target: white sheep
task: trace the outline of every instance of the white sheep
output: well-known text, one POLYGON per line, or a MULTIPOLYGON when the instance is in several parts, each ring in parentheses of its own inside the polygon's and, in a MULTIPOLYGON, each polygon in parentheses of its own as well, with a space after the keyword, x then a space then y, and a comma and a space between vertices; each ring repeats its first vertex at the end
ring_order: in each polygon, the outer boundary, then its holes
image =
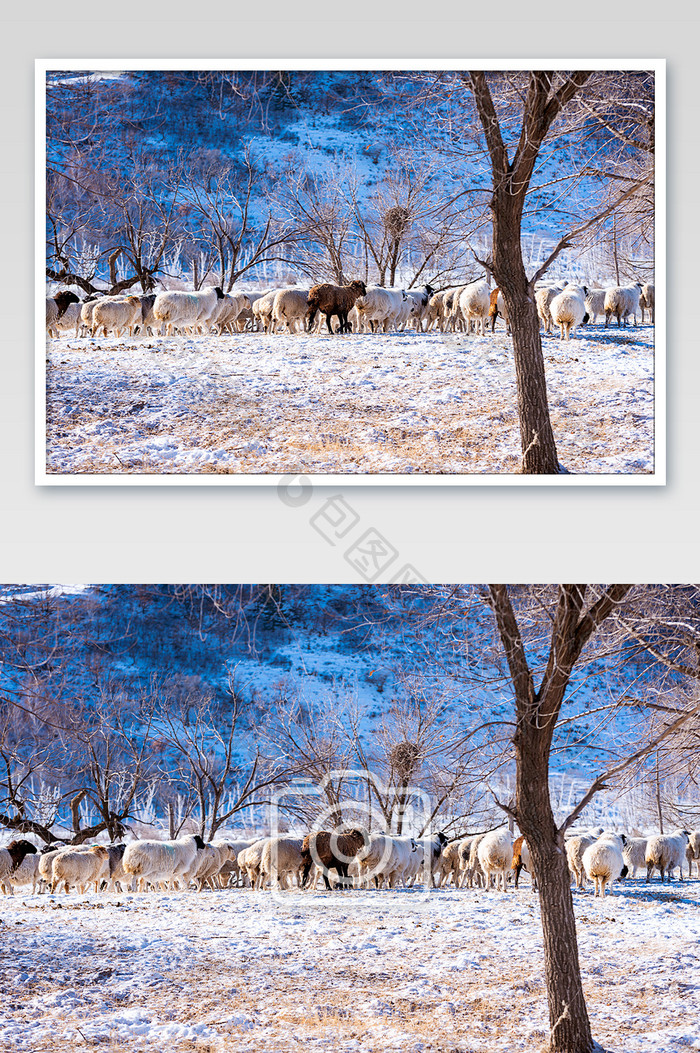
POLYGON ((444 302, 448 290, 444 290, 434 294, 429 301, 425 314, 425 325, 426 331, 436 328, 443 330, 445 322, 445 311, 444 302))
POLYGON ((225 331, 231 333, 240 331, 238 325, 238 321, 244 313, 250 309, 250 300, 246 293, 238 293, 236 294, 226 294, 220 304, 220 308, 212 321, 216 325, 219 336, 225 331))
POLYGON ((552 321, 550 306, 553 299, 562 292, 565 286, 563 283, 538 288, 535 293, 535 301, 538 315, 544 326, 544 330, 546 334, 551 333, 552 321))
POLYGON ((394 289, 373 285, 367 285, 365 295, 359 297, 355 302, 358 319, 358 328, 363 332, 387 331, 402 314, 402 306, 408 299, 405 291, 401 289, 394 289))
POLYGON ((391 837, 391 856, 384 872, 385 882, 389 888, 393 888, 400 881, 405 881, 413 874, 417 873, 416 865, 420 866, 421 855, 417 841, 413 837, 401 835, 391 837))
POLYGON ((604 831, 593 844, 587 847, 583 853, 582 860, 587 877, 594 882, 594 895, 604 897, 607 885, 612 891, 612 883, 620 878, 624 868, 623 849, 625 842, 624 836, 618 835, 611 831, 604 831))
POLYGON ((49 336, 57 335, 57 326, 56 324, 71 304, 79 304, 79 299, 75 293, 66 290, 62 290, 53 297, 46 299, 46 328, 49 336))
POLYGON ((408 291, 404 290, 406 299, 402 299, 398 306, 390 323, 396 330, 405 330, 412 319, 417 319, 420 313, 421 309, 419 301, 412 296, 408 291))
POLYGON ((94 845, 82 851, 75 849, 58 852, 52 861, 51 892, 55 893, 62 884, 67 894, 70 886, 75 885, 80 892, 84 891, 89 884, 94 883, 96 892, 102 880, 109 877, 109 855, 106 846, 94 845))
POLYGON ((510 869, 513 856, 513 838, 507 827, 486 833, 479 841, 477 852, 479 863, 486 879, 487 888, 491 888, 495 877, 495 885, 505 891, 507 887, 506 878, 506 872, 510 869))
MULTIPOLYGON (((47 887, 50 887, 52 878, 52 871, 53 859, 58 855, 59 849, 54 849, 40 854, 38 865, 38 880, 47 887)), ((67 851, 67 846, 63 849, 67 851)))
POLYGON ((652 324, 655 322, 655 285, 647 283, 642 285, 640 296, 639 304, 641 311, 641 319, 643 325, 645 318, 645 310, 649 311, 652 324))
POLYGON ((646 866, 646 858, 647 838, 631 838, 627 837, 623 850, 623 858, 628 870, 631 874, 632 878, 635 878, 637 869, 644 869, 646 866))
POLYGON ((153 317, 161 325, 160 335, 171 335, 174 328, 196 332, 207 325, 218 309, 218 300, 223 299, 224 293, 220 286, 209 286, 196 291, 188 292, 173 290, 158 293, 153 306, 153 317))
POLYGON ((276 295, 279 290, 275 289, 265 293, 253 300, 252 305, 252 313, 257 325, 258 329, 266 333, 271 332, 273 324, 272 315, 274 300, 276 295))
POLYGON ((432 886, 434 876, 440 869, 441 852, 446 840, 445 834, 436 834, 413 839, 417 846, 417 851, 411 854, 410 859, 403 872, 404 883, 413 885, 418 881, 426 885, 432 886))
POLYGON ((408 298, 413 300, 416 308, 411 312, 411 316, 414 322, 415 328, 419 331, 423 331, 423 320, 427 319, 430 301, 433 294, 433 290, 431 286, 427 284, 418 289, 411 289, 405 290, 408 298))
POLYGON ((81 324, 81 313, 82 303, 78 302, 69 304, 65 311, 59 315, 53 322, 50 329, 50 335, 57 336, 63 333, 67 333, 72 332, 75 337, 78 337, 81 324))
POLYGON ((594 289, 589 289, 585 298, 585 306, 586 310, 589 315, 589 320, 595 325, 598 315, 605 315, 605 303, 606 289, 594 289))
POLYGON ((33 854, 27 854, 19 865, 4 878, 2 880, 3 890, 8 891, 12 894, 15 887, 32 885, 32 893, 35 893, 39 877, 38 868, 41 857, 37 852, 33 854))
POLYGON ((645 860, 647 868, 647 881, 649 881, 655 868, 659 870, 663 884, 666 873, 670 882, 674 868, 679 868, 679 879, 683 880, 682 867, 689 841, 689 832, 677 829, 673 834, 652 836, 648 839, 645 860))
POLYGON ((238 865, 242 871, 244 871, 252 888, 261 888, 262 882, 262 877, 260 867, 264 848, 269 838, 263 838, 258 840, 240 852, 237 859, 238 865))
POLYGON ((122 335, 126 332, 130 337, 133 333, 134 327, 142 321, 142 308, 140 300, 135 296, 118 297, 104 297, 96 302, 92 312, 92 336, 96 338, 101 328, 105 337, 110 329, 116 337, 122 335))
POLYGON ((571 331, 582 324, 586 318, 585 297, 587 293, 587 287, 569 284, 562 292, 553 297, 549 305, 552 322, 560 327, 560 339, 570 340, 571 331))
POLYGON ((595 842, 596 838, 592 836, 583 834, 584 835, 574 835, 566 839, 565 844, 565 848, 569 869, 575 880, 576 888, 581 889, 585 886, 585 868, 583 862, 583 854, 587 848, 595 842))
POLYGON ((36 854, 36 847, 26 839, 12 840, 8 845, 0 849, 0 883, 11 892, 11 879, 15 870, 20 867, 27 856, 36 854))
POLYGON ((295 876, 298 880, 302 864, 302 838, 282 837, 271 837, 265 842, 260 859, 260 872, 262 885, 267 878, 271 885, 281 888, 285 887, 289 888, 293 886, 295 876))
POLYGON ((41 857, 37 852, 35 846, 26 840, 11 842, 7 849, 0 849, 0 886, 4 893, 12 895, 15 886, 31 884, 33 893, 35 891, 38 878, 38 864, 41 857))
POLYGON ((201 892, 205 883, 212 889, 216 886, 214 880, 217 876, 223 864, 228 857, 228 851, 223 847, 209 843, 204 845, 203 849, 197 852, 193 861, 179 876, 180 883, 185 888, 192 882, 196 883, 198 892, 201 892))
POLYGON ((689 866, 689 877, 692 877, 692 865, 695 860, 699 878, 700 876, 700 831, 694 831, 689 833, 689 842, 686 851, 686 856, 689 866))
POLYGON ((450 878, 457 887, 460 873, 460 858, 459 854, 460 848, 470 838, 464 838, 444 845, 439 860, 437 870, 439 877, 439 884, 442 886, 448 885, 450 878))
POLYGON ((306 320, 306 313, 308 309, 308 289, 287 288, 278 290, 275 294, 272 306, 272 317, 273 331, 278 332, 285 326, 289 334, 299 330, 304 331, 306 320))
POLYGON ((459 850, 460 860, 460 868, 462 875, 460 883, 462 888, 465 884, 469 887, 483 887, 486 882, 485 875, 478 856, 479 845, 486 834, 478 834, 466 839, 462 843, 459 850))
POLYGON ((137 885, 140 890, 144 890, 146 883, 156 885, 179 884, 183 875, 190 867, 196 858, 197 852, 203 850, 204 843, 200 835, 190 835, 176 840, 137 840, 127 845, 122 861, 123 870, 137 885))
POLYGON ((93 312, 96 305, 100 299, 111 298, 113 297, 96 296, 85 301, 81 304, 80 319, 81 329, 85 332, 91 332, 93 324, 93 312))
POLYGON ((443 297, 443 321, 440 327, 442 331, 453 331, 458 327, 464 329, 464 323, 459 310, 459 297, 464 286, 459 286, 445 291, 443 297))
POLYGON ((468 331, 478 331, 481 336, 485 335, 485 328, 490 306, 490 292, 489 285, 486 279, 482 278, 463 287, 460 292, 459 297, 455 296, 453 304, 453 315, 459 315, 463 320, 468 331))
POLYGON ((634 316, 634 322, 636 326, 636 316, 640 311, 640 301, 641 285, 637 283, 629 286, 614 286, 606 289, 604 307, 606 319, 605 324, 607 328, 611 315, 615 314, 619 328, 623 321, 626 326, 629 315, 634 316))
POLYGON ((239 866, 238 857, 241 852, 256 842, 258 838, 248 839, 220 839, 211 843, 226 849, 226 856, 218 875, 218 884, 223 888, 232 883, 237 885, 244 883, 245 873, 239 866))
POLYGON ((377 887, 382 881, 393 888, 411 862, 411 857, 419 850, 414 839, 381 834, 374 834, 369 837, 367 844, 357 852, 360 884, 368 884, 372 879, 377 887))
POLYGON ((438 834, 426 835, 418 839, 419 848, 421 846, 425 857, 425 875, 430 874, 430 883, 440 885, 441 865, 441 856, 443 847, 447 844, 447 836, 441 832, 436 833, 438 834))

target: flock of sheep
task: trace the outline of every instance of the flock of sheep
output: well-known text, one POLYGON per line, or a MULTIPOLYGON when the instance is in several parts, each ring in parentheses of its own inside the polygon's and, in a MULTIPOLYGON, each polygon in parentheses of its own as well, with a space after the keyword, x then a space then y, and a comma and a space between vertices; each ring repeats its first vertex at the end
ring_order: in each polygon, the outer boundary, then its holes
MULTIPOLYGON (((92 296, 81 302, 75 294, 64 290, 46 300, 46 329, 53 338, 63 333, 122 336, 126 335, 221 334, 253 330, 268 333, 279 332, 320 331, 324 318, 329 332, 383 332, 412 328, 418 331, 474 331, 484 335, 490 318, 492 332, 500 315, 511 330, 501 290, 491 289, 485 277, 465 285, 436 292, 429 284, 415 290, 385 288, 354 281, 343 287, 326 283, 307 289, 291 288, 225 294, 220 286, 203 288, 197 291, 166 291, 156 294, 92 296), (331 327, 334 316, 340 321, 338 330, 331 327)), ((551 333, 553 324, 559 327, 561 338, 569 340, 572 330, 604 314, 606 327, 613 315, 620 326, 648 312, 654 323, 655 291, 651 283, 590 289, 579 284, 548 284, 536 290, 537 311, 545 332, 551 333)))
MULTIPOLYGON (((215 889, 237 886, 288 888, 315 888, 322 877, 326 888, 391 888, 422 883, 430 887, 496 887, 505 891, 513 874, 516 889, 521 869, 526 869, 534 880, 530 854, 524 837, 515 838, 504 828, 449 841, 443 833, 421 838, 374 833, 358 828, 340 832, 323 830, 300 837, 283 836, 241 840, 221 839, 206 843, 196 834, 173 840, 135 840, 125 845, 49 845, 41 853, 28 839, 13 841, 0 851, 0 884, 4 892, 12 893, 15 887, 48 888, 52 892, 103 888, 138 891, 211 887, 215 889)), ((599 897, 615 882, 646 868, 648 882, 655 870, 669 880, 677 868, 681 881, 683 864, 687 861, 691 878, 694 862, 700 878, 700 831, 632 838, 600 829, 591 833, 572 833, 565 842, 568 865, 576 888, 583 889, 588 878, 599 897)))

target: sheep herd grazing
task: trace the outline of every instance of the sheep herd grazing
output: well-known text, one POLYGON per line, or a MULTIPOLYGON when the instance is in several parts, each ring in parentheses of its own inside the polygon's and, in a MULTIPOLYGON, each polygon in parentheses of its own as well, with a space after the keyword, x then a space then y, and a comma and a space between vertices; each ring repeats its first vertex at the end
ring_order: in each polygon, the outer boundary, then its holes
MULTIPOLYGON (((218 335, 255 331, 267 333, 320 332, 324 322, 329 333, 384 333, 403 330, 477 333, 485 336, 489 318, 493 333, 498 317, 511 329, 503 296, 499 288, 491 289, 486 277, 464 285, 436 292, 428 283, 418 289, 391 289, 354 280, 343 286, 324 283, 305 290, 295 287, 256 292, 224 293, 221 286, 208 286, 196 291, 164 291, 157 294, 88 296, 82 303, 74 293, 63 290, 46 301, 46 329, 51 338, 64 334, 100 336, 218 335)), ((569 340, 573 331, 604 316, 606 328, 614 316, 619 328, 648 314, 653 325, 655 317, 655 292, 652 284, 589 288, 582 284, 560 282, 535 288, 536 310, 546 335, 558 326, 561 340, 569 340)))
MULTIPOLYGON (((17 886, 56 892, 171 890, 238 887, 288 889, 316 889, 321 878, 326 889, 392 889, 420 884, 432 888, 494 888, 505 892, 512 878, 516 890, 523 868, 530 876, 532 889, 537 889, 527 842, 504 828, 450 840, 444 833, 420 837, 374 833, 359 827, 345 830, 318 830, 303 837, 285 836, 241 839, 220 838, 207 843, 197 834, 170 840, 135 840, 125 845, 48 845, 40 852, 29 839, 14 840, 0 850, 0 887, 11 895, 17 886)), ((647 883, 658 870, 661 882, 669 881, 676 870, 681 881, 684 862, 688 864, 689 877, 700 876, 700 831, 683 831, 641 838, 599 829, 591 832, 571 832, 565 839, 566 858, 574 887, 582 891, 590 880, 596 897, 603 897, 615 882, 645 870, 647 883)))

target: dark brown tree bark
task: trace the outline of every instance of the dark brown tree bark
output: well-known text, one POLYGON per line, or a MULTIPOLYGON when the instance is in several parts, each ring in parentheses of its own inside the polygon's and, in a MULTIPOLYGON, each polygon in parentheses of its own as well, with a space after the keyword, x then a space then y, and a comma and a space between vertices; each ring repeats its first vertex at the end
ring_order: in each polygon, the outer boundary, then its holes
POLYGON ((548 662, 539 690, 535 685, 507 585, 490 585, 489 597, 508 664, 515 697, 516 727, 514 738, 516 761, 516 789, 514 806, 507 811, 514 817, 531 850, 540 899, 552 1053, 589 1053, 595 1049, 582 986, 570 878, 564 847, 564 830, 556 827, 549 795, 549 767, 552 739, 572 671, 586 643, 628 593, 631 585, 610 586, 592 606, 586 606, 587 585, 561 585, 558 590, 557 605, 552 627, 548 662))
POLYGON ((569 74, 558 89, 553 88, 554 72, 533 70, 528 76, 527 94, 524 101, 520 137, 511 162, 503 139, 499 120, 484 71, 462 74, 472 91, 477 111, 484 133, 492 167, 493 195, 490 203, 493 226, 493 249, 489 267, 504 295, 512 330, 522 453, 522 470, 524 474, 559 474, 564 470, 559 463, 548 407, 545 372, 534 293, 534 283, 528 280, 522 259, 521 238, 522 214, 533 171, 543 142, 553 122, 590 76, 590 72, 580 71, 569 74))

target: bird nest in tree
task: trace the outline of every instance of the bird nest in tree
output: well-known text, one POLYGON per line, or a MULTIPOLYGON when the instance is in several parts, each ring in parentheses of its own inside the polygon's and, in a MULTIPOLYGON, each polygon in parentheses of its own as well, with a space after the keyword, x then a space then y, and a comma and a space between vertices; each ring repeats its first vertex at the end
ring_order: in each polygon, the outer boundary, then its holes
POLYGON ((404 232, 410 221, 410 212, 405 206, 394 206, 387 209, 384 215, 384 223, 387 231, 391 237, 396 238, 400 237, 404 232))
POLYGON ((419 748, 416 744, 409 741, 403 741, 398 743, 391 749, 389 757, 391 765, 400 779, 404 782, 408 781, 412 775, 417 765, 420 754, 419 748))

